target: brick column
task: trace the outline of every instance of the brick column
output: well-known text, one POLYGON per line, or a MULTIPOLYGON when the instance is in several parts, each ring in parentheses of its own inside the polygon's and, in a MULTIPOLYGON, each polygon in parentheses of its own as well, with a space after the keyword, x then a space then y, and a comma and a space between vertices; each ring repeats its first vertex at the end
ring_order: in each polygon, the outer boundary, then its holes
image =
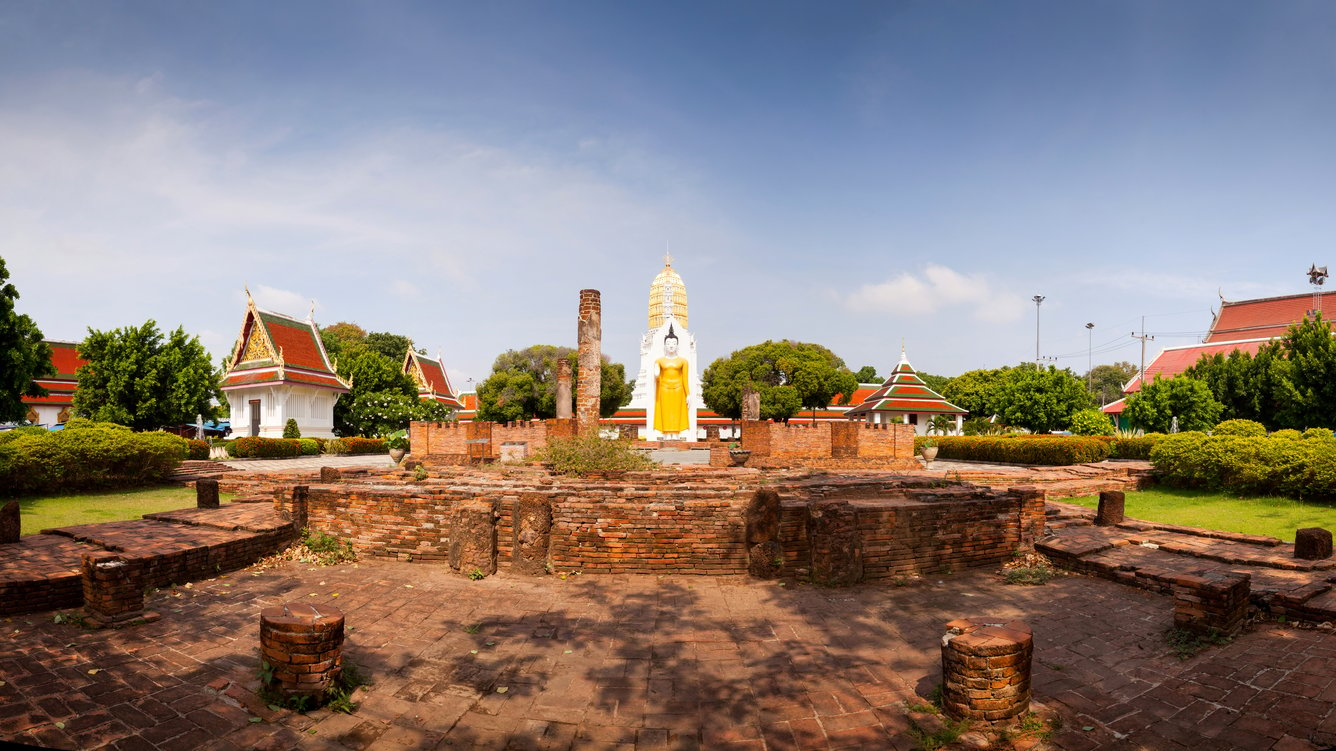
MULTIPOLYGON (((569 360, 564 357, 557 362, 556 401, 556 419, 568 419, 573 416, 572 407, 572 375, 569 360)), ((583 299, 581 308, 583 314, 583 299)))
POLYGON ((943 676, 942 709, 951 718, 997 724, 1004 724, 1024 715, 1029 709, 1031 697, 1032 631, 1026 624, 1016 621, 1000 624, 988 624, 959 619, 947 623, 948 631, 942 640, 942 664, 943 676))
POLYGON ((581 435, 598 430, 599 413, 601 386, 601 299, 599 290, 585 289, 580 292, 578 331, 578 364, 576 404, 576 418, 581 435))
POLYGON ((1100 491, 1099 496, 1098 508, 1095 522, 1096 526, 1114 526, 1123 522, 1125 515, 1125 494, 1120 491, 1100 491))
POLYGON ((291 496, 291 520, 293 524, 295 533, 299 535, 309 524, 309 487, 302 485, 292 487, 291 496))
POLYGON ((740 399, 741 405, 741 421, 746 422, 754 422, 760 420, 760 403, 759 392, 749 386, 743 388, 740 399))
POLYGON ((1322 560, 1333 557, 1333 536, 1331 531, 1321 528, 1304 528, 1297 530, 1294 551, 1295 559, 1312 560, 1322 560))
POLYGON ((552 513, 550 497, 537 493, 521 493, 514 507, 514 538, 512 547, 513 567, 519 574, 539 575, 547 573, 552 513))
POLYGON ((9 501, 0 508, 0 544, 19 542, 21 534, 21 527, 20 506, 18 501, 9 501))
POLYGON ((463 503, 456 509, 450 534, 450 546, 449 555, 451 568, 469 575, 476 569, 487 576, 496 572, 496 530, 494 509, 491 501, 475 500, 463 503))
POLYGON ((1191 575, 1178 575, 1171 578, 1174 601, 1174 627, 1198 633, 1228 636, 1235 634, 1242 626, 1248 611, 1251 574, 1242 572, 1214 573, 1197 572, 1191 575))
POLYGON ((143 562, 139 560, 130 560, 109 551, 82 554, 82 584, 86 624, 93 628, 117 627, 138 622, 150 622, 158 620, 159 614, 144 611, 144 591, 143 562))
POLYGON ((265 608, 261 611, 260 634, 262 658, 268 669, 261 672, 268 677, 265 685, 285 697, 310 697, 318 704, 323 702, 326 692, 340 676, 342 661, 341 649, 344 637, 344 614, 339 609, 324 605, 316 606, 299 603, 288 603, 281 606, 265 608))
POLYGON ((760 489, 755 492, 745 511, 745 541, 748 553, 748 573, 759 578, 770 579, 778 577, 783 567, 783 550, 779 541, 780 501, 777 493, 771 489, 760 489))
POLYGON ((197 503, 197 508, 219 508, 220 503, 219 498, 219 483, 217 479, 210 479, 204 478, 196 481, 197 503))
POLYGON ((1010 489, 1010 494, 1018 500, 1020 523, 1020 538, 1018 542, 1021 547, 1028 549, 1032 549, 1036 541, 1043 538, 1046 533, 1046 510, 1044 494, 1042 490, 1032 486, 1023 486, 1010 489))
POLYGON ((863 559, 861 541, 857 523, 857 510, 845 501, 819 501, 809 504, 807 525, 812 567, 812 578, 816 583, 828 586, 850 586, 859 582, 863 576, 863 559))

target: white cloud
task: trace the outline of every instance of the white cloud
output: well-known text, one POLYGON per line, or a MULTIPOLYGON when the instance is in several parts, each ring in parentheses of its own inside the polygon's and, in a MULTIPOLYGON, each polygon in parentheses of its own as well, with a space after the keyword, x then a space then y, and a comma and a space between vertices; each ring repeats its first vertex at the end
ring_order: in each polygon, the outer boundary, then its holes
MULTIPOLYGON (((304 319, 311 310, 313 305, 318 313, 322 307, 319 302, 298 292, 271 287, 263 284, 257 284, 250 287, 251 295, 258 307, 262 309, 300 319, 304 319)), ((239 299, 244 304, 244 291, 239 299)))
POLYGON ((421 289, 415 284, 406 280, 395 280, 388 285, 387 290, 391 295, 401 298, 415 299, 421 296, 421 289))
POLYGON ((1022 296, 997 290, 983 275, 965 275, 945 266, 930 263, 919 273, 903 272, 883 282, 865 285, 855 290, 845 298, 845 305, 853 311, 868 313, 890 313, 908 316, 928 315, 950 308, 968 308, 976 320, 992 323, 1010 323, 1024 314, 1027 303, 1022 296))

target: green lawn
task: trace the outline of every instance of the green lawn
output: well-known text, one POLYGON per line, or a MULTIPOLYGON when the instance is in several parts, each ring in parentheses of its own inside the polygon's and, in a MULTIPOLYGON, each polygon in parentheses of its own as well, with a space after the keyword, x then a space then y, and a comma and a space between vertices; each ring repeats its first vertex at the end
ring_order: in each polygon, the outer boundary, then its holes
MULTIPOLYGON (((193 488, 178 486, 161 487, 120 492, 93 493, 20 499, 22 535, 36 534, 42 529, 100 522, 136 519, 144 514, 193 507, 196 503, 196 494, 193 488)), ((223 493, 219 495, 223 502, 231 500, 232 494, 223 493)))
MULTIPOLYGON (((1204 491, 1159 488, 1150 490, 1126 493, 1126 516, 1142 520, 1224 531, 1271 536, 1292 543, 1297 529, 1307 527, 1320 527, 1336 531, 1336 504, 1275 497, 1237 497, 1204 491)), ((1063 500, 1092 508, 1098 505, 1097 495, 1063 500)))

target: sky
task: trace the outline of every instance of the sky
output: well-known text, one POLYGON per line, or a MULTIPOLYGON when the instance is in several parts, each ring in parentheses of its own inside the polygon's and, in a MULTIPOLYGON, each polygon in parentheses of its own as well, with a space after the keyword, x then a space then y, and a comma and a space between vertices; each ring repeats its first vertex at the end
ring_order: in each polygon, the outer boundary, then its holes
POLYGON ((402 334, 445 362, 458 389, 486 377, 498 353, 539 343, 575 346, 579 290, 602 291, 603 352, 635 374, 650 285, 668 250, 686 285, 701 367, 746 345, 782 338, 825 344, 854 368, 871 364, 886 376, 904 347, 919 370, 946 375, 1033 360, 1037 352, 1062 368, 1140 359, 1139 331, 1155 335, 1147 350, 1201 340, 1220 301, 1309 292, 1309 264, 1336 264, 1336 4, 1324 2, 781 2, 676 3, 576 2, 83 2, 0 0, 0 253, 22 297, 17 304, 51 339, 78 340, 87 332, 156 321, 166 331, 182 325, 220 358, 230 351, 243 320, 247 287, 261 308, 402 334))

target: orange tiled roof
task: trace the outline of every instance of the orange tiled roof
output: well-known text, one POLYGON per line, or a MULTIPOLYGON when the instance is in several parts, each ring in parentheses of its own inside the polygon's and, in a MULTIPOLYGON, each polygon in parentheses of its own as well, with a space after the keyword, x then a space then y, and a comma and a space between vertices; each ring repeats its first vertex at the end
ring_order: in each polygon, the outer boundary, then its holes
POLYGON ((443 362, 438 358, 434 360, 418 354, 410 345, 402 367, 404 373, 414 375, 414 365, 421 374, 422 380, 418 382, 419 397, 423 399, 433 399, 458 411, 463 408, 463 404, 451 385, 443 362))
POLYGON ((46 378, 34 379, 37 384, 48 391, 48 397, 21 397, 21 403, 29 405, 71 404, 74 390, 77 390, 77 369, 88 362, 77 355, 78 343, 46 340, 51 352, 51 361, 57 372, 55 376, 46 378))
MULTIPOLYGON (((1205 341, 1209 343, 1283 337, 1289 326, 1301 322, 1314 308, 1314 296, 1310 294, 1294 295, 1233 302, 1223 301, 1205 341)), ((1321 308, 1325 311, 1324 318, 1336 311, 1336 291, 1321 294, 1321 308)))
POLYGON ((968 411, 952 404, 927 386, 918 375, 903 353, 893 373, 878 389, 867 396, 855 407, 847 412, 846 416, 852 418, 861 417, 874 412, 893 413, 919 413, 964 414, 968 411))
MULTIPOLYGON (((1145 373, 1146 380, 1154 381, 1158 377, 1167 379, 1175 377, 1197 363, 1202 356, 1218 354, 1227 355, 1237 349, 1254 355, 1265 344, 1272 340, 1268 338, 1189 345, 1165 348, 1147 365, 1145 373)), ((1135 375, 1132 380, 1124 387, 1123 394, 1131 394, 1141 389, 1141 379, 1135 375)))
POLYGON ((228 368, 222 380, 222 388, 226 390, 266 383, 289 383, 327 388, 342 392, 350 391, 349 385, 337 375, 321 342, 318 326, 312 321, 303 321, 256 308, 253 301, 248 303, 246 316, 228 368), (248 345, 254 338, 260 344, 255 352, 264 352, 247 359, 248 345))

